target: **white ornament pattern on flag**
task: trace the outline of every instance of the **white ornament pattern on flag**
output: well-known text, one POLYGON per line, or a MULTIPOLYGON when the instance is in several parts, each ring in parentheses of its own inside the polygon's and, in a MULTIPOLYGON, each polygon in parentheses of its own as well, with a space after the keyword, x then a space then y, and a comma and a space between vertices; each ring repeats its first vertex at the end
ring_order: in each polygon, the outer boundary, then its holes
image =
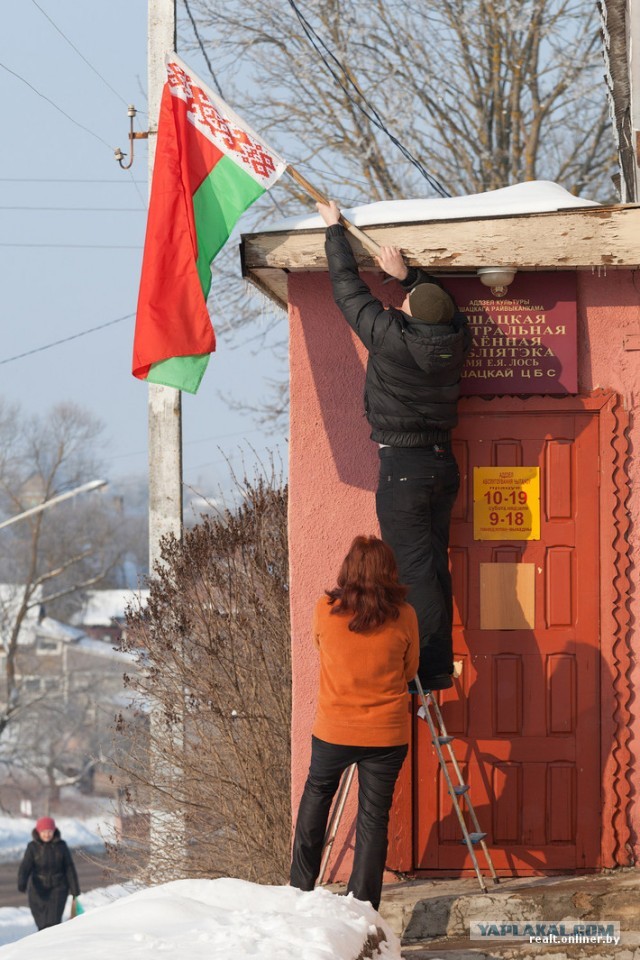
POLYGON ((240 121, 229 107, 211 92, 196 84, 193 78, 174 60, 167 62, 168 82, 172 95, 177 96, 187 104, 187 118, 202 134, 267 189, 272 185, 285 170, 286 162, 262 143, 255 133, 240 121), (225 107, 224 114, 216 104, 225 107))

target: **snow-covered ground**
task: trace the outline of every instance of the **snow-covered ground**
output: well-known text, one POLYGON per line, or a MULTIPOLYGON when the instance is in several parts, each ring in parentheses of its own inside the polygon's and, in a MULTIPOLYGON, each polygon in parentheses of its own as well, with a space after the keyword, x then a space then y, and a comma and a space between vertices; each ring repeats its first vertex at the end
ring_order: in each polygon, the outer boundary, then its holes
MULTIPOLYGON (((71 848, 83 847, 87 849, 98 850, 103 847, 104 840, 113 835, 113 817, 107 814, 87 819, 55 816, 56 823, 62 837, 71 848)), ((35 823, 35 818, 19 818, 0 815, 0 863, 15 862, 21 859, 27 844, 32 838, 32 833, 35 823)))
MULTIPOLYGON (((368 936, 381 927, 387 938, 378 955, 386 960, 400 960, 400 943, 371 905, 321 889, 308 894, 289 887, 262 886, 235 879, 212 880, 181 880, 129 894, 122 888, 109 888, 81 897, 86 912, 75 919, 0 948, 0 960, 33 960, 36 956, 52 960, 134 960, 170 957, 174 960, 330 960, 347 960, 357 957, 368 936)), ((5 911, 0 911, 0 938, 2 918, 5 911)))
MULTIPOLYGON (((370 905, 320 889, 308 894, 288 887, 261 886, 234 879, 182 880, 138 891, 133 884, 116 885, 82 894, 80 900, 85 913, 69 921, 70 898, 62 925, 37 933, 28 906, 0 908, 0 960, 32 960, 37 956, 52 960, 132 960, 170 957, 175 960, 312 960, 357 957, 369 933, 381 926, 388 938, 379 955, 386 960, 400 960, 400 947, 396 937, 370 905)), ((99 849, 111 828, 110 817, 104 816, 85 820, 61 817, 55 819, 62 835, 72 848, 81 847, 99 849)), ((33 819, 0 816, 0 862, 14 862, 22 856, 34 825, 33 819)))
MULTIPOLYGON (((0 956, 4 958, 6 951, 2 951, 3 947, 37 932, 30 910, 26 907, 8 907, 0 908, 0 956)), ((118 884, 82 894, 81 901, 83 909, 89 911, 99 906, 104 906, 123 896, 127 896, 136 889, 133 884, 122 885, 118 884)), ((64 923, 69 919, 71 899, 69 897, 63 919, 64 923)))

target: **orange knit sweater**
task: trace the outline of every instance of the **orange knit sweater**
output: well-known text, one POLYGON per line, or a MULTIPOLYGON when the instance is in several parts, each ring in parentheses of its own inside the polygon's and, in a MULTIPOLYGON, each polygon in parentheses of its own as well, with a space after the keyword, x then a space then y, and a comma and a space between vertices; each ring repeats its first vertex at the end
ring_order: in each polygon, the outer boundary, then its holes
POLYGON ((388 621, 378 628, 362 633, 348 630, 351 613, 333 614, 327 597, 323 596, 316 604, 313 621, 313 637, 320 654, 320 678, 317 710, 313 733, 318 738, 334 744, 360 746, 395 746, 407 743, 409 738, 409 718, 407 684, 416 676, 419 660, 419 637, 417 619, 414 609, 406 603, 401 605, 398 619, 388 621))

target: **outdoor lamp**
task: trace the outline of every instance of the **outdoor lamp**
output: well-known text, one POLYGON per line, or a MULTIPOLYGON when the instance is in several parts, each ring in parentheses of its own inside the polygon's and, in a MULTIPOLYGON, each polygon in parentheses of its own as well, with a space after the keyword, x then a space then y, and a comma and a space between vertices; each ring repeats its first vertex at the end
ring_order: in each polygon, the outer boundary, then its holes
POLYGON ((516 273, 516 269, 511 267, 483 267, 476 270, 481 283, 490 288, 495 297, 503 297, 507 292, 507 288, 513 281, 516 273))

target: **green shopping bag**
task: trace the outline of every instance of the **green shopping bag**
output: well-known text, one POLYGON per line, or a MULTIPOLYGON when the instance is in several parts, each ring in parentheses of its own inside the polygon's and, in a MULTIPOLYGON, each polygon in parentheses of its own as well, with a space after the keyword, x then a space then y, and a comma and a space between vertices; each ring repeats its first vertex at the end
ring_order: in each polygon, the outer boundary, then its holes
POLYGON ((72 902, 70 917, 72 919, 84 913, 84 909, 78 897, 73 897, 72 902))

